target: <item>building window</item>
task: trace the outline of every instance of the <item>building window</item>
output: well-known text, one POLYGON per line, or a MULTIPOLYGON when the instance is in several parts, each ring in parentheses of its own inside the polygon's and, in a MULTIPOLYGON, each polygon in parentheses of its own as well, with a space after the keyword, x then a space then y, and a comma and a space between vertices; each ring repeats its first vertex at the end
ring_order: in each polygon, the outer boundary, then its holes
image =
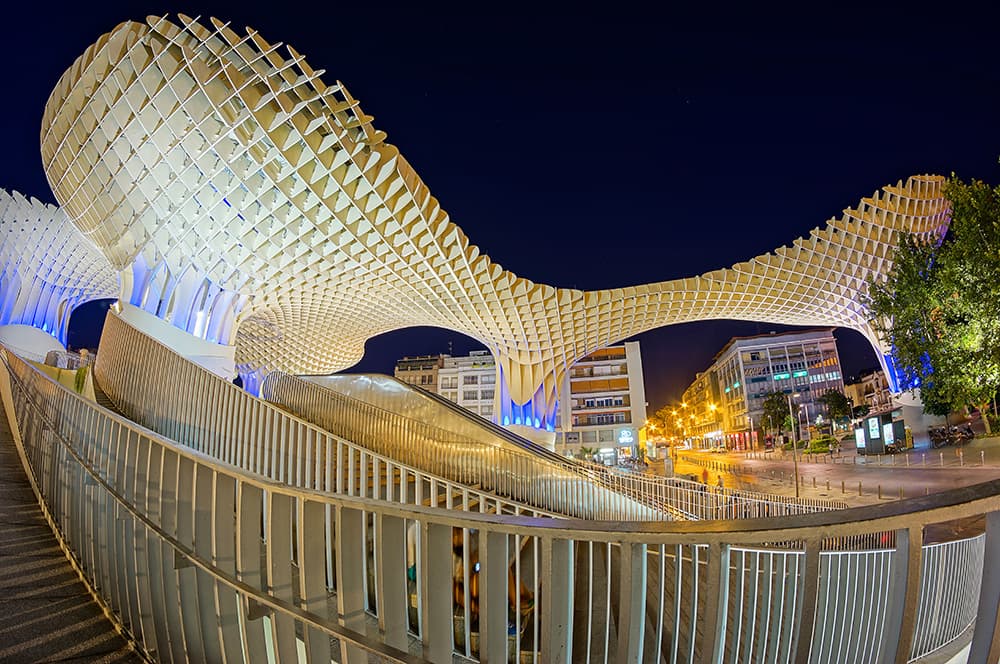
POLYGON ((493 405, 483 405, 480 410, 482 416, 487 417, 492 416, 493 412, 493 405))
POLYGON ((480 392, 480 399, 485 400, 492 400, 494 397, 494 389, 485 389, 480 392))
POLYGON ((482 375, 480 380, 480 384, 495 384, 495 375, 491 374, 482 375))
POLYGON ((613 430, 605 429, 599 430, 599 442, 604 443, 609 443, 614 442, 614 434, 613 430))
POLYGON ((478 376, 474 375, 467 375, 463 377, 463 385, 478 385, 478 376))
POLYGON ((478 391, 474 390, 464 390, 463 393, 463 400, 468 401, 474 401, 478 400, 478 391))

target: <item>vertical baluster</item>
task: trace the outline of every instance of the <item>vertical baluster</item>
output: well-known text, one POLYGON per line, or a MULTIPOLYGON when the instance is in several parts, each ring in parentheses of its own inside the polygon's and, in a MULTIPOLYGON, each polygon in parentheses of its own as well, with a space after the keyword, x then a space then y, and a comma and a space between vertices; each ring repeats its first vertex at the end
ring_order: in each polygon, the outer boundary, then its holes
MULTIPOLYGON (((299 594, 302 603, 300 608, 315 615, 322 620, 328 620, 326 580, 326 556, 327 540, 319 535, 324 529, 326 506, 317 502, 300 499, 296 501, 298 510, 297 519, 297 548, 299 559, 299 594)), ((326 633, 314 627, 303 625, 303 640, 307 661, 314 664, 328 664, 331 660, 330 638, 326 633)))
MULTIPOLYGON (((293 500, 290 496, 269 491, 266 493, 268 513, 265 547, 267 564, 267 584, 272 596, 290 603, 294 601, 292 578, 292 520, 293 500)), ((270 616, 275 659, 278 664, 286 664, 297 662, 297 650, 294 620, 283 612, 273 611, 270 616)))
MULTIPOLYGON (((194 551, 201 560, 212 561, 214 556, 213 518, 215 514, 214 487, 214 471, 204 466, 192 464, 192 469, 195 474, 193 489, 193 517, 194 551)), ((194 597, 197 613, 201 621, 201 629, 207 661, 216 662, 221 661, 221 624, 216 617, 216 581, 204 570, 198 568, 193 569, 194 597)))
MULTIPOLYGON (((366 555, 366 546, 363 536, 363 525, 364 513, 360 510, 337 506, 336 511, 336 545, 338 553, 336 559, 337 602, 341 625, 360 634, 364 634, 365 624, 365 596, 363 584, 364 574, 363 562, 366 555)), ((341 661, 347 664, 360 664, 367 661, 365 652, 351 646, 342 640, 340 644, 341 648, 341 661)))
MULTIPOLYGON (((214 565, 223 573, 235 579, 237 573, 236 560, 236 528, 234 518, 238 510, 236 491, 236 481, 232 476, 221 473, 214 473, 214 494, 203 499, 213 502, 211 521, 212 560, 214 565)), ((228 585, 214 580, 214 599, 221 650, 227 662, 243 661, 243 651, 239 621, 240 595, 228 585)))
POLYGON ((423 591, 421 595, 422 610, 421 615, 421 635, 423 643, 423 656, 433 662, 452 662, 453 639, 452 595, 450 591, 452 584, 452 560, 451 527, 426 521, 421 521, 421 552, 420 569, 423 591))
POLYGON ((536 636, 536 642, 541 644, 542 660, 551 663, 561 662, 568 664, 573 661, 574 576, 573 541, 546 537, 541 539, 541 577, 546 580, 549 586, 541 596, 541 605, 538 604, 538 589, 536 585, 536 604, 535 617, 541 611, 540 639, 536 636))
POLYGON ((378 546, 376 553, 379 563, 377 567, 376 587, 379 627, 385 643, 396 648, 403 650, 407 649, 407 613, 408 599, 406 574, 407 562, 406 524, 403 518, 377 513, 376 518, 377 540, 378 546))
MULTIPOLYGON (((159 550, 159 563, 163 592, 164 605, 169 634, 169 641, 174 661, 185 661, 189 654, 185 646, 186 638, 179 585, 181 580, 175 566, 175 552, 171 545, 156 537, 159 550)), ((179 539, 177 524, 178 516, 178 458, 175 452, 161 448, 163 452, 161 463, 161 476, 158 506, 161 527, 167 534, 179 539)), ((196 645, 192 644, 192 653, 196 645)))

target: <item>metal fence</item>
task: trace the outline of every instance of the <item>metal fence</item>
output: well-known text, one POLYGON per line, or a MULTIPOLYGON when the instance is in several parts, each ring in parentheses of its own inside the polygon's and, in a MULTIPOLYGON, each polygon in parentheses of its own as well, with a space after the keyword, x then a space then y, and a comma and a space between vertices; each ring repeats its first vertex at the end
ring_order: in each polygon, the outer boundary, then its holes
POLYGON ((408 417, 287 374, 273 373, 262 382, 262 397, 313 423, 344 438, 410 465, 456 481, 475 485, 515 500, 566 515, 587 518, 660 520, 687 517, 670 505, 646 502, 624 494, 567 464, 555 462, 512 447, 509 443, 483 435, 475 438, 408 417))
POLYGON ((491 447, 479 446, 476 454, 464 454, 455 440, 439 441, 391 421, 371 421, 368 429, 380 445, 365 446, 369 439, 348 440, 300 418, 281 407, 255 397, 179 355, 109 312, 102 337, 95 377, 112 402, 132 420, 178 442, 240 468, 289 485, 347 495, 433 505, 498 506, 505 513, 569 514, 586 518, 642 519, 663 518, 649 507, 589 483, 572 473, 558 474, 532 463, 528 455, 516 455, 491 447), (438 463, 412 463, 425 457, 437 459, 438 463))
POLYGON ((984 661, 994 641, 1000 585, 982 561, 1000 556, 1000 481, 890 505, 761 521, 678 523, 611 523, 471 513, 332 494, 267 480, 165 439, 72 393, 5 351, 0 387, 30 474, 55 528, 100 597, 146 654, 162 661, 262 661, 270 653, 276 662, 366 661, 369 655, 389 661, 451 661, 453 652, 493 661, 721 661, 843 662, 904 661, 932 652, 966 632, 978 610, 980 621, 970 661, 984 661), (987 535, 921 548, 923 525, 986 513, 987 535), (863 552, 820 552, 823 537, 896 530, 896 548, 863 552), (768 550, 764 542, 804 542, 800 551, 768 550), (458 547, 475 552, 456 569, 458 547))
MULTIPOLYGON (((261 396, 303 418, 356 443, 443 476, 458 480, 450 468, 460 459, 470 459, 469 466, 481 467, 481 473, 458 481, 473 481, 486 488, 502 491, 517 490, 517 486, 497 479, 532 467, 531 477, 547 476, 575 479, 581 478, 652 509, 652 518, 697 519, 760 518, 847 508, 844 502, 813 499, 803 499, 738 490, 710 487, 682 480, 640 473, 625 472, 599 465, 570 459, 554 459, 530 454, 513 447, 506 441, 490 434, 485 422, 476 429, 471 414, 458 423, 452 412, 435 417, 441 406, 432 402, 411 403, 422 395, 399 394, 409 388, 392 380, 391 388, 376 395, 381 402, 357 397, 359 387, 352 383, 350 395, 303 378, 273 372, 262 383, 261 396), (453 429, 401 415, 397 411, 420 413, 436 422, 452 423, 453 429), (488 456, 494 462, 501 460, 502 466, 481 463, 488 456)), ((542 500, 546 508, 574 516, 559 490, 544 486, 542 493, 531 496, 503 494, 535 505, 535 500, 542 500)))

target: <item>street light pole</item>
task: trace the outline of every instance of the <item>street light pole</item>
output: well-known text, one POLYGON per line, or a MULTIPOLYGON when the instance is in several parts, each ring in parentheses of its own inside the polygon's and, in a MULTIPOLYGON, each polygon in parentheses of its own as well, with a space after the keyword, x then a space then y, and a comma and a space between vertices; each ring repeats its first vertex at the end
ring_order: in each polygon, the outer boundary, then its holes
POLYGON ((796 452, 797 444, 797 437, 795 431, 795 425, 797 418, 793 412, 792 403, 792 396, 798 396, 798 394, 793 395, 789 394, 787 397, 790 417, 792 421, 792 441, 793 463, 794 470, 795 492, 796 499, 800 497, 799 478, 796 452))

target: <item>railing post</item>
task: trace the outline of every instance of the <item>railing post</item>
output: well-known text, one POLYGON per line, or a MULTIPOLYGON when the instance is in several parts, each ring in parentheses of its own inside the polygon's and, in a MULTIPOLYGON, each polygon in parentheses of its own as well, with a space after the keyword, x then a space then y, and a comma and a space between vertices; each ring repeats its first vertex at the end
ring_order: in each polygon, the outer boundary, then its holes
MULTIPOLYGON (((297 512, 296 547, 298 553, 299 575, 299 594, 303 609, 322 617, 327 617, 326 558, 326 549, 329 545, 325 535, 326 506, 319 502, 310 501, 303 498, 296 501, 297 512)), ((307 662, 328 661, 330 654, 330 639, 324 632, 303 624, 303 642, 305 647, 307 662)))
POLYGON ((706 644, 711 639, 712 662, 722 662, 725 654, 729 593, 730 545, 713 542, 708 547, 708 564, 704 605, 705 634, 706 644))
MULTIPOLYGON (((452 661, 454 621, 452 607, 453 584, 452 569, 453 556, 451 543, 452 537, 452 527, 423 521, 421 542, 422 608, 421 638, 423 642, 423 657, 431 661, 444 663, 452 661)), ((506 624, 502 633, 506 635, 506 624)))
POLYGON ((818 590, 820 559, 821 539, 810 539, 805 541, 805 559, 801 583, 801 612, 795 626, 793 652, 795 664, 808 664, 809 660, 815 619, 818 590))
POLYGON ((480 530, 480 537, 479 607, 480 615, 480 662, 507 663, 507 598, 508 536, 503 533, 480 530))
POLYGON ((986 529, 983 574, 976 622, 968 662, 997 662, 1000 658, 1000 603, 1000 568, 995 563, 1000 557, 1000 511, 986 513, 986 529))
POLYGON ((403 650, 407 649, 407 629, 408 623, 407 608, 408 602, 405 572, 407 566, 405 520, 398 517, 380 514, 376 516, 376 540, 378 544, 376 555, 378 559, 376 585, 379 626, 384 636, 384 641, 389 645, 403 650))
POLYGON ((618 649, 616 661, 622 664, 629 662, 639 662, 643 660, 643 649, 645 618, 644 614, 647 572, 646 544, 622 542, 620 548, 620 573, 618 639, 618 649))
MULTIPOLYGON (((364 513, 360 510, 337 506, 335 518, 337 602, 341 625, 363 635, 365 631, 365 599, 363 590, 365 545, 363 537, 363 521, 364 513)), ((341 640, 341 662, 353 664, 368 661, 365 653, 341 640)))
MULTIPOLYGON (((289 602, 294 602, 294 590, 292 580, 292 499, 289 495, 267 492, 268 511, 266 547, 267 573, 267 582, 270 593, 273 597, 289 602)), ((297 661, 297 641, 294 621, 289 615, 279 612, 272 612, 270 616, 274 647, 275 660, 279 664, 286 664, 297 661)))
POLYGON ((917 615, 920 591, 920 577, 922 565, 922 545, 923 529, 919 525, 911 528, 901 529, 895 532, 896 547, 892 555, 891 574, 887 602, 887 612, 881 660, 883 664, 905 664, 910 657, 917 615))
POLYGON ((574 588, 574 577, 573 542, 568 540, 543 538, 541 549, 541 573, 540 578, 548 581, 548 589, 541 593, 541 640, 542 660, 546 662, 568 664, 572 663, 574 588))

